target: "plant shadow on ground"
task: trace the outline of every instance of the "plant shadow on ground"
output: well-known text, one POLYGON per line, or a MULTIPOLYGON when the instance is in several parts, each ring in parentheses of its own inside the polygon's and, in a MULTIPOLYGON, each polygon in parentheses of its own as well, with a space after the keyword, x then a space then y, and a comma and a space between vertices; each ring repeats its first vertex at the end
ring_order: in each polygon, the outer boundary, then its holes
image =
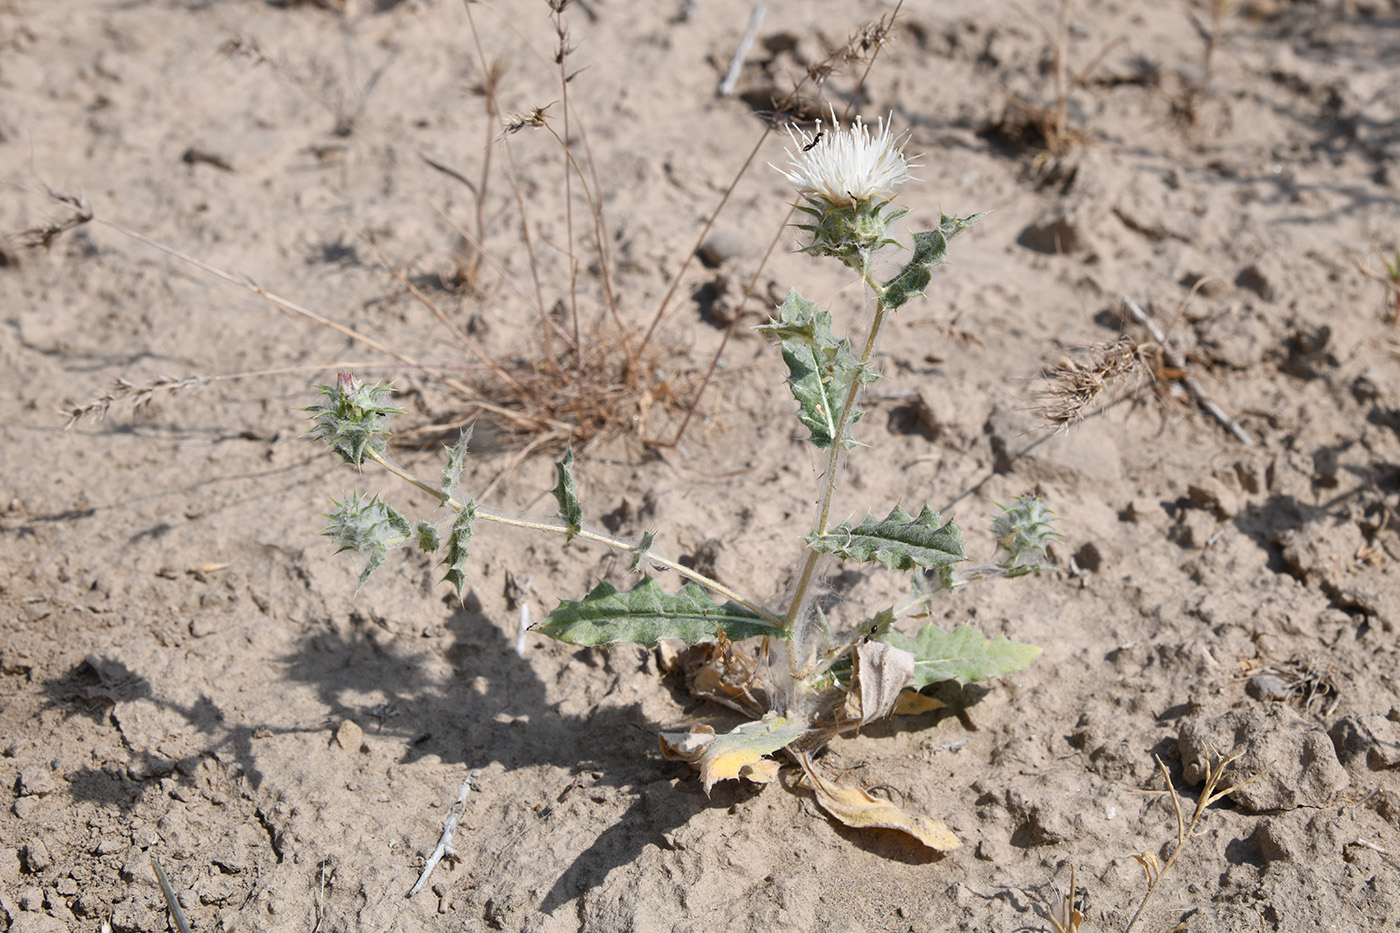
MULTIPOLYGON (((689 695, 677 676, 663 680, 677 706, 672 723, 652 722, 637 703, 608 704, 605 699, 649 664, 649 653, 576 649, 569 664, 588 668, 599 700, 582 716, 564 713, 549 699, 539 674, 468 594, 466 604, 447 599, 452 608, 442 625, 452 638, 420 651, 402 649, 403 640, 382 637, 384 621, 358 610, 336 631, 323 618, 306 627, 294 650, 277 660, 287 682, 311 685, 325 712, 303 727, 236 721, 203 691, 192 703, 178 703, 120 661, 93 655, 43 686, 50 704, 102 726, 116 723, 127 703, 150 704, 193 727, 192 749, 177 761, 127 738, 132 760, 126 769, 84 766, 69 776, 73 799, 131 812, 167 778, 188 789, 197 789, 196 766, 203 756, 233 763, 257 792, 265 782, 256 740, 280 734, 324 735, 327 720, 351 720, 366 724, 367 733, 402 741, 401 764, 432 758, 469 768, 498 764, 507 772, 541 766, 559 768, 574 776, 546 797, 529 826, 541 831, 571 793, 602 789, 627 805, 556 878, 538 908, 546 914, 601 883, 614 868, 637 861, 646 846, 657 844, 704 809, 726 810, 774 789, 731 780, 718 784, 707 799, 689 765, 657 759, 656 733, 693 718, 723 720, 729 711, 689 695), (345 698, 369 686, 390 700, 371 706, 345 698), (437 679, 425 673, 433 660, 440 671, 443 659, 451 665, 451 676, 437 679)), ((940 857, 889 831, 852 830, 830 823, 847 842, 882 858, 920 865, 940 857)), ((986 692, 973 686, 964 691, 947 684, 934 689, 950 706, 903 727, 922 730, 961 713, 986 692)), ((784 771, 783 788, 808 801, 811 794, 784 771)))

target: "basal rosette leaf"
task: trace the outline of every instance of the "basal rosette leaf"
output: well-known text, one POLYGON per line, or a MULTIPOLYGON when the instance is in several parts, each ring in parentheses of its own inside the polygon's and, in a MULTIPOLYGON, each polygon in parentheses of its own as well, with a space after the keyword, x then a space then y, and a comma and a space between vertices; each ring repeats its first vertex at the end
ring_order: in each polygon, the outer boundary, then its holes
POLYGON ((536 629, 542 633, 561 641, 579 645, 634 643, 652 647, 661 639, 677 639, 689 644, 714 640, 720 632, 733 641, 756 636, 787 637, 790 633, 748 609, 730 602, 717 604, 699 584, 688 583, 675 595, 669 594, 649 576, 629 591, 620 591, 608 583, 600 583, 581 601, 563 601, 536 629))
POLYGON ((688 761, 700 770, 703 785, 707 795, 717 781, 744 778, 757 783, 769 783, 777 777, 778 763, 763 757, 785 747, 802 736, 807 730, 804 725, 770 713, 763 719, 745 723, 728 733, 716 735, 709 726, 697 726, 685 733, 664 733, 659 736, 663 755, 670 758, 688 761))
POLYGON ((914 674, 908 686, 916 690, 928 684, 955 680, 959 685, 1005 675, 1024 669, 1042 652, 1040 648, 1011 641, 1003 636, 988 640, 972 626, 960 625, 951 633, 943 630, 933 622, 922 628, 913 639, 893 630, 880 637, 882 641, 913 654, 915 658, 914 674))
MULTIPOLYGON (((854 380, 865 386, 877 379, 876 374, 857 359, 848 340, 836 338, 831 330, 832 316, 804 298, 793 288, 780 308, 778 318, 757 328, 766 338, 780 342, 784 361, 789 371, 789 387, 799 404, 798 419, 811 432, 810 441, 819 449, 828 449, 835 441, 841 414, 854 380)), ((847 429, 840 441, 848 449, 854 448, 857 442, 847 429)), ((852 411, 847 423, 847 428, 861 418, 862 412, 852 411)))
POLYGON ((963 560, 966 556, 962 535, 952 521, 943 522, 938 514, 925 505, 917 517, 912 516, 900 506, 896 506, 885 519, 876 519, 872 514, 854 528, 846 521, 822 535, 812 531, 804 540, 814 550, 844 559, 854 559, 862 562, 875 561, 893 570, 909 570, 915 567, 932 570, 963 560))

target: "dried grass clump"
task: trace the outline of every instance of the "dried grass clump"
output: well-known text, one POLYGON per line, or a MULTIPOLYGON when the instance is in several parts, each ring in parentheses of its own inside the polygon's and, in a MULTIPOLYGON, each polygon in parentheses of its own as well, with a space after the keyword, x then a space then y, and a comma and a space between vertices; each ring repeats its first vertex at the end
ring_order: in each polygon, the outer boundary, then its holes
POLYGON ((1151 373, 1151 367, 1142 348, 1130 337, 1122 336, 1114 344, 1101 344, 1090 348, 1083 362, 1065 356, 1053 369, 1043 373, 1044 385, 1041 393, 1040 408, 1042 416, 1059 430, 1063 430, 1083 420, 1104 393, 1117 388, 1130 376, 1151 373))

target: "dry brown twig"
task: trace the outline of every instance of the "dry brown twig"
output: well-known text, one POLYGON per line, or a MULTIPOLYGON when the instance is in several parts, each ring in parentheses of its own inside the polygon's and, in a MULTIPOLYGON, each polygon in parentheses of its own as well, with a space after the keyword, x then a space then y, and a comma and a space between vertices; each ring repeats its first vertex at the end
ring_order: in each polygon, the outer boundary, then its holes
POLYGON ((1170 773, 1160 757, 1154 756, 1162 775, 1173 806, 1177 828, 1177 844, 1165 863, 1161 863, 1155 854, 1146 852, 1132 856, 1143 868, 1149 884, 1148 889, 1124 931, 1130 933, 1136 924, 1164 877, 1193 838, 1206 811, 1212 804, 1255 781, 1264 774, 1267 768, 1222 790, 1217 788, 1230 766, 1243 752, 1236 750, 1223 757, 1211 751, 1206 762, 1206 772, 1200 795, 1189 822, 1185 819, 1180 798, 1175 789, 1170 773), (1210 764, 1209 757, 1216 757, 1215 765, 1210 764))
POLYGON ((1058 918, 1051 912, 1047 912, 1050 921, 1057 933, 1078 933, 1084 918, 1084 914, 1074 906, 1074 898, 1076 890, 1076 868, 1071 862, 1071 874, 1068 893, 1058 896, 1059 902, 1060 914, 1058 918))
POLYGON ((1210 11, 1210 21, 1208 25, 1200 22, 1193 13, 1187 13, 1204 44, 1202 68, 1198 81, 1189 82, 1182 98, 1173 103, 1173 110, 1188 124, 1194 125, 1199 118, 1200 106, 1209 94, 1214 75, 1215 56, 1222 38, 1224 21, 1231 5, 1231 0, 1208 0, 1210 11))
MULTIPOLYGON (((555 132, 547 105, 510 119, 501 135, 487 140, 487 149, 502 145, 535 290, 515 289, 534 308, 541 321, 538 354, 515 360, 495 359, 482 352, 444 310, 370 244, 391 274, 491 373, 487 380, 470 380, 446 374, 440 380, 473 410, 502 417, 514 432, 557 444, 634 431, 650 446, 674 447, 685 434, 746 304, 792 214, 777 231, 752 276, 716 352, 703 372, 674 365, 675 350, 657 350, 657 332, 697 250, 688 252, 641 337, 620 319, 612 293, 610 260, 596 168, 591 157, 575 156, 576 138, 588 147, 582 121, 572 120, 566 61, 572 50, 563 14, 569 3, 551 0, 552 22, 557 40, 553 64, 558 66, 562 132, 555 132), (509 137, 526 128, 543 128, 552 135, 564 155, 568 241, 568 295, 551 309, 544 299, 538 259, 509 137), (592 221, 592 242, 598 253, 606 317, 591 325, 581 320, 572 215, 574 182, 578 182, 592 221), (677 413, 675 434, 666 440, 647 429, 647 413, 677 413)), ((102 224, 258 295, 286 314, 333 330, 411 368, 432 368, 378 340, 278 296, 254 283, 117 224, 96 218, 85 200, 46 189, 47 196, 73 211, 64 222, 25 232, 30 245, 48 247, 66 231, 90 222, 102 224)), ((819 86, 842 64, 865 63, 857 82, 857 94, 884 45, 890 41, 899 8, 855 32, 846 44, 811 69, 778 106, 780 113, 792 113, 806 84, 819 86)), ((429 166, 458 180, 474 193, 475 236, 453 223, 470 249, 465 274, 475 287, 483 264, 489 264, 507 284, 515 285, 505 266, 492 258, 483 244, 490 165, 489 152, 476 183, 451 167, 424 157, 429 166)), ((70 421, 104 413, 117 401, 131 398, 143 405, 154 393, 195 387, 195 380, 160 380, 141 386, 125 381, 89 404, 69 411, 70 421)), ((269 56, 254 38, 234 37, 219 52, 269 67, 282 79, 306 92, 308 86, 286 63, 269 56)), ((479 59, 480 82, 472 91, 483 98, 488 115, 500 113, 497 93, 505 68, 486 58, 472 17, 472 2, 465 4, 479 59)), ((697 237, 698 249, 775 126, 767 125, 697 237)))
POLYGON ((1157 345, 1165 361, 1178 372, 1177 380, 1195 397, 1196 401, 1238 440, 1247 447, 1255 445, 1252 437, 1208 395, 1189 370, 1184 356, 1168 342, 1166 336, 1145 311, 1130 296, 1123 296, 1123 304, 1137 322, 1147 330, 1157 345))

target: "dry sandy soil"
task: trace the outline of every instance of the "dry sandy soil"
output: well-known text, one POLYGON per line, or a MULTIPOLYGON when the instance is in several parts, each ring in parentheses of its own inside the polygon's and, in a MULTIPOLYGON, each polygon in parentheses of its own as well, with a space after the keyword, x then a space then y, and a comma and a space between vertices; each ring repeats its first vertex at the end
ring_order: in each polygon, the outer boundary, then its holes
MULTIPOLYGON (((36 250, 12 236, 0 254, 3 474, 0 529, 0 930, 165 930, 168 916, 150 862, 159 858, 195 930, 1051 930, 1046 913, 1075 865, 1085 930, 1123 931, 1147 886, 1134 854, 1170 855, 1177 831, 1155 755, 1192 809, 1206 745, 1244 750, 1239 773, 1265 776, 1212 807, 1135 930, 1400 930, 1400 568, 1400 376, 1394 294, 1361 271, 1400 239, 1400 7, 1392 0, 1259 1, 1229 11, 1207 76, 1207 4, 1076 2, 1063 52, 1071 75, 1063 146, 1051 155, 1020 107, 1052 105, 1052 2, 907 3, 856 104, 909 130, 923 166, 901 196, 917 226, 948 212, 995 211, 954 245, 953 261, 893 323, 838 515, 929 503, 964 526, 974 555, 990 555, 993 504, 1037 489, 1063 518, 1056 574, 965 588, 940 603, 936 618, 1045 647, 1020 674, 940 694, 952 708, 884 724, 831 746, 822 767, 946 822, 964 844, 942 858, 886 831, 853 832, 826 819, 790 768, 774 787, 722 782, 708 798, 688 766, 658 756, 658 730, 736 720, 661 672, 654 651, 577 649, 530 634, 516 653, 519 604, 535 617, 627 569, 605 553, 492 527, 479 531, 465 601, 453 597, 428 558, 394 559, 356 596, 357 565, 317 536, 330 496, 383 489, 410 511, 432 511, 377 471, 355 477, 300 437, 315 389, 344 361, 367 377, 398 380, 410 427, 454 422, 473 411, 449 382, 482 378, 480 361, 389 273, 366 239, 498 360, 539 358, 535 291, 500 132, 505 114, 544 105, 564 133, 545 0, 474 5, 482 50, 503 65, 500 119, 485 115, 473 32, 456 0, 352 1, 347 12, 308 3, 0 0, 0 179, 0 229, 11 235, 70 217, 41 187, 85 197, 98 219, 137 230, 436 367, 415 369, 97 222, 66 231, 36 250), (1065 434, 1046 431, 1034 410, 1038 373, 1069 352, 1145 332, 1121 313, 1125 293, 1149 308, 1204 390, 1240 421, 1248 446, 1199 408, 1164 364, 1065 434), (64 410, 89 403, 115 383, 255 372, 84 418, 66 431, 64 410), (449 858, 419 895, 406 898, 469 770, 479 769, 449 858), (452 280, 476 218, 475 187, 494 148, 482 217, 487 259, 466 283, 452 280)), ((659 333, 666 353, 641 429, 664 438, 772 237, 781 237, 682 445, 649 449, 628 429, 580 448, 587 514, 625 535, 658 528, 657 549, 704 565, 741 590, 777 602, 801 551, 820 467, 794 420, 780 359, 750 328, 792 284, 859 331, 869 310, 844 270, 789 253, 781 135, 767 138, 714 228, 728 239, 718 270, 692 263, 659 333)), ((714 93, 750 15, 743 1, 590 0, 569 9, 571 137, 603 205, 619 317, 643 328, 764 126, 758 113, 890 3, 772 1, 732 98, 714 93)), ((543 128, 509 137, 547 307, 570 294, 562 150, 543 128)), ((548 516, 552 453, 484 418, 466 480, 509 511, 548 516)), ((604 319, 592 227, 576 180, 572 221, 584 324, 604 319)), ((830 581, 853 613, 897 594, 903 582, 853 567, 830 581)), ((848 66, 806 98, 847 102, 863 67, 848 66)), ((438 469, 432 450, 400 453, 422 475, 438 469)))

